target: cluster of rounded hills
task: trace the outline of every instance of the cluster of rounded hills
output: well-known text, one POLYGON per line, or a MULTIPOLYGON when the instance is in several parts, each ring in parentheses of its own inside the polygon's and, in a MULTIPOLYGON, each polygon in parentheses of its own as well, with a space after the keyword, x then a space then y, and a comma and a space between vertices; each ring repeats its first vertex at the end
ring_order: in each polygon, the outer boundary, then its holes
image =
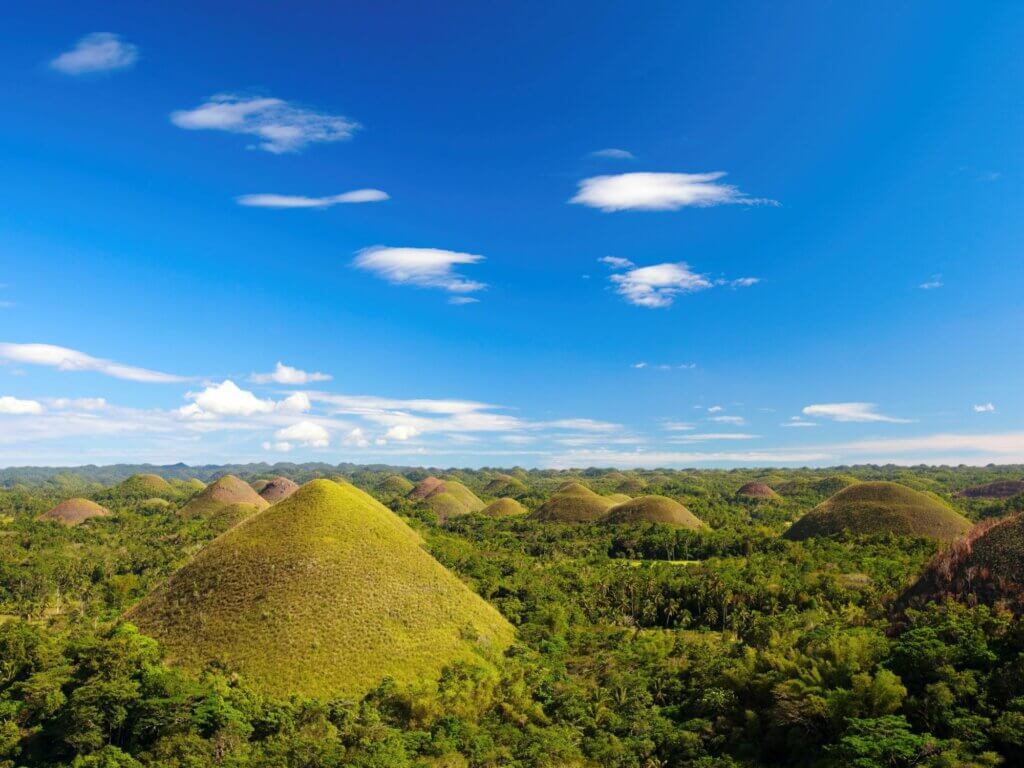
MULTIPOLYGON (((189 499, 176 513, 188 519, 201 518, 224 531, 125 616, 163 644, 171 662, 198 672, 213 662, 237 671, 269 694, 314 696, 363 695, 387 676, 402 684, 435 679, 443 667, 461 658, 485 664, 513 643, 514 629, 498 612, 425 551, 418 533, 381 502, 346 481, 319 479, 300 486, 284 477, 251 485, 229 474, 206 486, 198 481, 168 481, 155 475, 136 475, 112 490, 147 507, 171 506, 167 499, 189 499)), ((921 577, 897 600, 906 608, 948 596, 1007 607, 1024 614, 1024 514, 975 526, 936 496, 890 482, 859 482, 852 478, 826 478, 816 482, 834 494, 791 525, 782 535, 793 541, 846 533, 913 535, 948 543, 921 577)), ((509 495, 486 504, 460 481, 430 477, 416 483, 394 474, 375 488, 379 496, 401 498, 434 510, 442 522, 474 512, 493 517, 517 516, 545 523, 660 524, 698 531, 707 526, 677 500, 657 495, 628 496, 625 490, 645 490, 634 478, 625 479, 614 495, 602 496, 580 482, 566 482, 531 513, 509 495)), ((71 498, 40 517, 74 526, 111 512, 93 501, 71 498)), ((747 483, 736 492, 737 500, 755 505, 782 501, 776 491, 764 483, 747 483)), ((487 485, 485 494, 528 490, 523 481, 502 474, 487 485)))

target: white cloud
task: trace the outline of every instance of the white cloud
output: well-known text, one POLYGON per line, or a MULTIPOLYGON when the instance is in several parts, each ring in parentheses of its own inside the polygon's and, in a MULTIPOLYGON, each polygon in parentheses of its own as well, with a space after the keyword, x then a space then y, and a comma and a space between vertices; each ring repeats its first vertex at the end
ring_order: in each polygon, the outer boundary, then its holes
POLYGON ((402 424, 391 427, 385 434, 385 438, 401 441, 405 441, 410 439, 419 435, 419 431, 416 427, 409 425, 402 424))
POLYGON ((806 428, 819 426, 819 424, 815 422, 805 420, 798 416, 792 416, 788 422, 784 422, 779 426, 790 428, 806 428))
POLYGON ((329 432, 321 425, 311 421, 302 421, 278 430, 274 435, 277 440, 299 442, 308 447, 325 448, 329 446, 329 432))
POLYGON ((642 362, 635 363, 632 367, 636 369, 643 369, 649 366, 647 362, 640 361, 642 362))
POLYGON ((479 303, 479 299, 466 296, 453 296, 448 299, 448 303, 454 305, 465 305, 479 303))
POLYGON ((251 207, 278 208, 286 209, 303 208, 325 208, 339 204, 347 204, 376 202, 390 199, 388 194, 380 190, 372 189, 360 189, 340 194, 321 197, 313 197, 273 194, 274 193, 247 194, 237 197, 236 201, 241 205, 251 207))
POLYGON ((718 413, 724 410, 722 406, 718 405, 713 405, 706 409, 708 413, 718 413))
POLYGON ((77 398, 73 399, 65 398, 58 398, 51 401, 51 405, 54 409, 61 410, 97 411, 106 409, 109 406, 105 398, 77 398))
POLYGON ((0 343, 0 359, 19 363, 54 367, 63 371, 91 371, 126 380, 147 383, 170 383, 188 381, 183 377, 121 364, 107 360, 93 357, 82 352, 54 345, 33 343, 28 344, 0 343))
POLYGON ((631 451, 582 450, 569 452, 552 458, 549 465, 556 468, 575 468, 599 466, 612 466, 626 468, 634 467, 641 468, 684 467, 706 464, 758 464, 779 465, 804 464, 831 459, 831 454, 810 450, 724 451, 720 452, 631 451))
POLYGON ((726 204, 774 204, 773 201, 750 198, 738 190, 735 186, 716 182, 727 174, 720 172, 695 174, 677 173, 651 173, 647 172, 597 176, 580 181, 577 194, 568 201, 609 212, 628 210, 676 210, 686 206, 705 207, 726 204))
POLYGON ((661 308, 671 306, 677 294, 697 292, 712 287, 712 282, 705 276, 692 272, 686 263, 667 263, 632 269, 623 273, 611 275, 609 279, 615 284, 617 292, 632 304, 649 308, 661 308))
POLYGON ((744 433, 690 433, 671 438, 672 442, 694 442, 705 441, 728 440, 746 440, 759 439, 760 435, 744 433))
POLYGON ((12 396, 0 396, 0 414, 7 415, 30 415, 41 414, 44 409, 41 403, 35 400, 19 399, 12 396))
POLYGON ((591 152, 591 156, 600 158, 619 159, 635 159, 634 154, 630 151, 618 148, 606 148, 591 152))
POLYGON ((346 446, 364 447, 368 447, 370 443, 365 434, 362 428, 356 427, 347 434, 343 441, 346 446))
POLYGON ((132 66, 138 58, 138 50, 136 46, 121 39, 118 35, 111 33, 93 33, 81 38, 72 50, 62 53, 50 62, 50 67, 66 74, 75 75, 121 69, 132 66))
POLYGON ((259 398, 251 392, 240 388, 230 380, 226 380, 219 384, 211 385, 199 392, 190 392, 185 396, 194 402, 178 410, 180 414, 187 417, 199 418, 211 416, 249 416, 257 414, 274 412, 276 406, 273 401, 259 398))
POLYGON ((615 431, 621 428, 621 425, 615 423, 583 418, 576 418, 572 419, 562 419, 543 423, 539 426, 547 427, 557 429, 563 429, 587 432, 608 432, 615 431))
POLYGON ((909 423, 910 420, 888 416, 877 412, 877 407, 874 403, 856 402, 848 402, 844 403, 818 404, 803 407, 802 413, 808 416, 826 418, 839 422, 875 422, 898 423, 909 423))
POLYGON ((351 138, 359 124, 342 116, 319 113, 276 98, 248 97, 231 94, 217 94, 195 109, 174 111, 170 120, 179 127, 191 130, 218 130, 256 136, 259 149, 278 154, 298 151, 313 143, 335 142, 351 138))
POLYGON ((691 423, 675 421, 665 421, 662 426, 666 431, 691 431, 695 429, 695 426, 691 423))
POLYGON ((295 392, 287 397, 283 400, 277 403, 277 409, 281 411, 292 413, 302 413, 311 410, 312 404, 308 395, 304 392, 295 392))
POLYGON ((742 287, 749 287, 759 283, 762 279, 755 277, 743 277, 735 279, 722 281, 717 281, 716 284, 720 284, 735 288, 742 287))
POLYGON ((940 288, 944 286, 941 273, 934 275, 928 280, 920 284, 919 287, 924 290, 931 290, 940 288))
POLYGON ((262 444, 262 448, 267 451, 284 452, 289 452, 293 449, 293 445, 286 441, 273 442, 265 441, 262 444))
POLYGON ((961 463, 979 465, 991 463, 1024 463, 1024 431, 992 434, 958 434, 944 433, 908 438, 884 439, 855 441, 827 447, 843 456, 869 457, 873 463, 899 463, 911 465, 922 463, 956 465, 961 463))
POLYGON ((359 251, 353 263, 355 267, 368 271, 389 282, 396 284, 405 284, 438 289, 460 294, 475 292, 485 288, 486 284, 464 278, 453 269, 457 266, 475 264, 483 260, 483 256, 440 249, 377 246, 359 251))
POLYGON ((607 265, 614 269, 618 270, 630 268, 634 267, 636 265, 630 260, 625 258, 613 256, 605 256, 598 259, 598 261, 607 265))
POLYGON ((741 416, 721 415, 707 417, 709 418, 707 420, 715 422, 736 425, 741 425, 745 423, 745 419, 741 416))
POLYGON ((286 365, 279 361, 276 365, 274 371, 270 373, 263 373, 253 374, 249 377, 252 382, 261 384, 272 383, 291 385, 303 385, 315 382, 330 381, 332 376, 324 373, 314 372, 308 372, 286 365))
POLYGON ((975 404, 972 409, 977 413, 990 413, 995 412, 996 409, 993 403, 989 402, 981 404, 975 404))

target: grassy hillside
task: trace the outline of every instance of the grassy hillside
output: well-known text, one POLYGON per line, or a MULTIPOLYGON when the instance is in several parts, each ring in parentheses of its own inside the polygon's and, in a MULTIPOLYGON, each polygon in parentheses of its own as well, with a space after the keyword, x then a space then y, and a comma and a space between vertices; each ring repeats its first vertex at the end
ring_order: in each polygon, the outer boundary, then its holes
POLYGON ((376 487, 377 492, 383 496, 403 496, 407 495, 413 490, 414 486, 412 482, 402 475, 392 474, 384 478, 376 487))
POLYGON ((964 534, 970 527, 969 521, 935 497, 892 482, 865 482, 849 486, 825 501, 791 526, 784 534, 787 539, 800 540, 820 536, 829 536, 844 532, 858 534, 889 533, 918 536, 940 540, 953 540, 964 534))
POLYGON ((496 518, 512 516, 519 516, 527 514, 527 510, 516 500, 508 497, 504 497, 495 501, 488 505, 481 511, 483 515, 496 518))
POLYGON ((476 658, 478 651, 501 652, 513 639, 513 628, 492 608, 418 546, 418 536, 392 512, 353 486, 318 480, 217 538, 126 617, 163 643, 175 663, 196 671, 215 659, 246 676, 262 689, 278 695, 359 696, 388 676, 405 685, 435 678, 443 666, 455 660, 476 658))
POLYGON ((699 530, 707 526, 684 506, 675 500, 660 495, 646 495, 618 504, 610 509, 603 521, 610 524, 645 523, 658 523, 695 530, 699 530))
POLYGON ((164 478, 155 474, 146 473, 133 475, 118 485, 116 489, 126 494, 149 497, 175 494, 175 488, 164 478))
POLYGON ((969 498, 1005 499, 1024 493, 1024 480, 999 480, 967 488, 961 491, 957 495, 962 497, 969 498))
POLYGON ((564 485, 531 515, 531 519, 548 522, 585 522, 601 520, 614 504, 612 500, 601 496, 580 483, 571 482, 564 485))
POLYGON ((107 516, 111 514, 109 510, 94 502, 83 498, 73 498, 62 502, 36 518, 41 521, 53 521, 69 526, 78 525, 93 517, 107 516))

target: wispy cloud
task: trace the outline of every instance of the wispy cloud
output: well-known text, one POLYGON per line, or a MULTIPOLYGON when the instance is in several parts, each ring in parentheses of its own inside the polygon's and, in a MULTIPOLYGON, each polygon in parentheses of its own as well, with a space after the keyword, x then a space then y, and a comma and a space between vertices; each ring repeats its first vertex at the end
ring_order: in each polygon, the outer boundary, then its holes
POLYGON ((781 465, 804 464, 828 460, 832 455, 822 451, 796 449, 792 450, 730 451, 635 451, 589 450, 572 451, 552 457, 549 462, 550 466, 563 469, 599 466, 612 466, 626 468, 688 467, 709 464, 734 464, 781 465))
POLYGON ((718 182, 727 174, 720 172, 692 174, 686 173, 660 173, 643 172, 591 177, 580 181, 577 193, 568 202, 611 212, 629 210, 641 210, 656 211, 677 210, 684 207, 706 207, 729 204, 759 205, 766 204, 775 205, 774 201, 749 197, 732 185, 718 182))
POLYGON ((53 367, 63 371, 91 371, 121 379, 146 383, 174 383, 188 381, 187 377, 180 376, 127 365, 91 356, 79 351, 49 344, 31 343, 27 344, 7 343, 0 343, 0 360, 32 365, 53 367))
POLYGON ((802 413, 807 416, 825 418, 840 422, 864 422, 909 423, 911 420, 884 415, 878 412, 876 404, 863 402, 846 402, 844 403, 816 404, 807 406, 802 409, 802 413))
POLYGON ((255 373, 250 376, 251 382, 262 384, 275 383, 285 385, 303 385, 316 382, 330 381, 333 377, 328 374, 317 372, 308 372, 294 367, 288 366, 278 361, 273 372, 267 373, 255 373))
POLYGON ((977 413, 992 413, 996 411, 996 409, 993 403, 987 402, 988 403, 977 404, 973 405, 973 410, 977 413))
POLYGON ((667 421, 662 424, 663 429, 670 431, 691 431, 695 429, 695 425, 687 422, 671 421, 667 421))
POLYGON ((924 290, 932 290, 940 288, 944 286, 941 274, 935 274, 928 280, 920 284, 919 287, 924 290))
POLYGON ((286 209, 309 208, 325 208, 340 204, 353 204, 375 202, 389 200, 389 195, 384 191, 373 189, 359 189, 335 195, 320 197, 312 197, 276 194, 271 193, 249 194, 237 197, 236 200, 241 206, 286 209))
POLYGON ((676 437, 670 438, 672 442, 690 442, 744 440, 749 440, 760 439, 760 435, 745 433, 687 433, 676 437))
POLYGON ((453 296, 448 299, 448 303, 454 305, 466 305, 479 303, 479 299, 467 296, 453 296))
POLYGON ((820 426, 817 422, 808 421, 798 416, 792 416, 790 420, 781 424, 780 426, 790 428, 810 428, 820 426))
POLYGON ((360 251, 352 263, 356 268, 370 272, 387 281, 396 284, 439 289, 458 294, 472 293, 486 288, 486 284, 463 277, 454 270, 458 266, 475 264, 483 260, 483 256, 441 249, 377 246, 360 251))
POLYGON ((745 420, 742 416, 730 415, 717 415, 713 416, 709 416, 708 420, 713 422, 736 425, 740 425, 745 424, 745 420))
POLYGON ((747 287, 759 283, 759 278, 747 277, 734 280, 714 279, 707 275, 695 272, 684 262, 671 262, 636 268, 629 260, 606 257, 601 260, 615 268, 629 268, 608 277, 617 292, 629 303, 646 308, 665 308, 671 306, 677 296, 706 290, 716 286, 747 287))
POLYGON ((346 117, 317 112, 276 98, 243 96, 235 94, 217 94, 195 109, 174 111, 170 120, 179 127, 191 130, 217 130, 255 136, 258 141, 256 148, 276 154, 300 151, 310 144, 349 140, 360 125, 346 117))
POLYGON ((627 150, 619 148, 606 148, 590 152, 591 156, 601 158, 630 160, 635 159, 635 155, 631 152, 627 150))
POLYGON ((635 266, 634 262, 625 258, 614 256, 605 256, 598 259, 598 261, 607 265, 617 270, 631 268, 635 266))
POLYGON ((650 364, 644 361, 631 365, 636 369, 647 369, 663 371, 678 370, 691 370, 697 367, 696 363, 688 363, 670 364, 666 363, 650 364))
POLYGON ((123 40, 116 34, 103 32, 86 35, 77 42, 74 48, 59 55, 50 62, 51 68, 70 75, 77 75, 122 69, 132 66, 138 58, 138 50, 136 46, 123 40))

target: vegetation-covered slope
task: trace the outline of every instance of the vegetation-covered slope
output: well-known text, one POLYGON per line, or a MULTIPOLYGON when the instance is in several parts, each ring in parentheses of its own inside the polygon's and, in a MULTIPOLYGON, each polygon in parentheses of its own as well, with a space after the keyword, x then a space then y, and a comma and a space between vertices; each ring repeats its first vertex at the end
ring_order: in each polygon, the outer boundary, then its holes
POLYGON ((956 495, 967 498, 978 498, 1001 499, 1010 498, 1016 495, 1024 493, 1024 480, 1000 480, 970 487, 961 491, 956 495))
POLYGON ((618 504, 610 509, 603 522, 614 524, 639 523, 658 523, 696 530, 701 529, 705 525, 684 506, 675 500, 660 495, 646 495, 618 504))
POLYGON ((800 540, 818 536, 828 536, 841 533, 862 534, 892 533, 950 541, 962 536, 970 527, 970 521, 936 498, 893 482, 866 482, 852 485, 840 491, 793 524, 784 534, 787 539, 800 540))
POLYGON ((382 505, 350 485, 321 480, 309 483, 288 499, 243 522, 211 543, 164 585, 129 613, 127 617, 163 643, 175 663, 196 671, 215 659, 241 672, 265 690, 280 695, 333 696, 362 694, 388 676, 405 685, 435 678, 446 663, 474 657, 478 650, 502 651, 512 640, 513 629, 499 614, 420 547, 416 533, 382 505))
POLYGON ((1018 514, 1005 519, 985 521, 971 530, 969 534, 938 554, 919 579, 900 597, 901 607, 918 607, 950 597, 975 605, 979 604, 1004 606, 1019 615, 1024 613, 1024 514, 1018 514))

